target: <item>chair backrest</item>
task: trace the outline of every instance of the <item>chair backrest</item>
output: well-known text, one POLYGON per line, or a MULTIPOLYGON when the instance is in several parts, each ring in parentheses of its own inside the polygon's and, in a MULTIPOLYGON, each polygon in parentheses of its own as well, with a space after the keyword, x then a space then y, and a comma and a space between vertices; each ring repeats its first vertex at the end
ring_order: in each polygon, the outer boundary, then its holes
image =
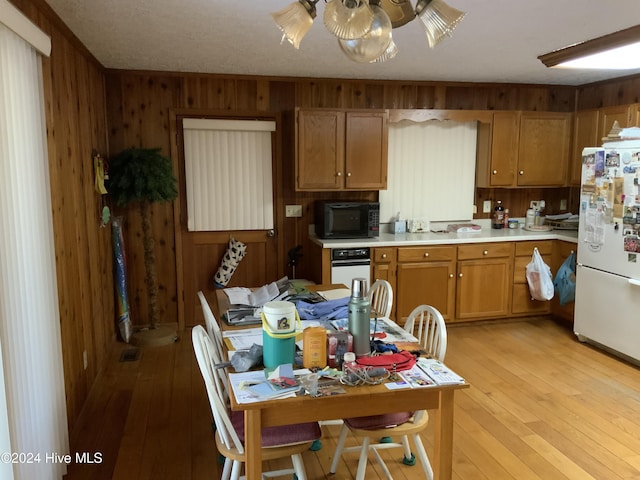
POLYGON ((218 323, 209 305, 203 292, 198 290, 197 294, 199 298, 205 320, 206 330, 213 343, 216 348, 219 359, 221 362, 224 356, 222 332, 218 323))
POLYGON ((410 332, 418 338, 423 349, 433 357, 441 361, 444 361, 447 345, 447 334, 445 321, 440 312, 432 306, 428 305, 418 305, 409 315, 404 326, 406 331, 410 332))
POLYGON ((393 291, 390 283, 386 280, 378 279, 371 286, 368 291, 367 295, 369 299, 371 311, 376 313, 378 318, 388 318, 391 312, 393 301, 393 291))
POLYGON ((244 447, 233 427, 224 399, 220 377, 224 374, 215 368, 214 363, 213 352, 215 348, 207 332, 201 325, 197 325, 192 330, 192 341, 197 362, 204 381, 217 432, 218 432, 223 443, 229 448, 236 448, 240 453, 244 453, 244 447))
MULTIPOLYGON (((222 332, 218 323, 214 316, 202 291, 198 291, 198 296, 200 300, 207 328, 206 331, 211 341, 213 348, 211 353, 214 364, 220 364, 225 363, 225 354, 223 344, 222 332)), ((224 405, 228 405, 229 401, 229 387, 227 378, 222 371, 216 371, 219 375, 216 379, 222 388, 221 393, 224 405)))

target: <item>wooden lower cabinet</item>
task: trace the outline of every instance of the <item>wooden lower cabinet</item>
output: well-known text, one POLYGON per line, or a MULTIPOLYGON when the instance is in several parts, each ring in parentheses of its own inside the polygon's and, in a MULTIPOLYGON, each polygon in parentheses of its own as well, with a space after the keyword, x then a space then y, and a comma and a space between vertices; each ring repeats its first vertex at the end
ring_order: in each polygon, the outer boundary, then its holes
POLYGON ((481 320, 553 314, 569 322, 573 322, 573 303, 561 307, 556 297, 551 301, 544 302, 531 299, 526 278, 526 266, 531 260, 533 249, 537 248, 554 275, 563 261, 576 247, 575 243, 556 240, 513 241, 450 245, 383 247, 372 249, 371 281, 382 279, 389 281, 393 289, 394 298, 391 316, 399 325, 403 325, 410 312, 419 304, 430 304, 439 310, 448 323, 481 320))
POLYGON ((513 249, 513 242, 497 242, 484 244, 462 245, 458 247, 457 277, 455 319, 461 321, 476 320, 490 318, 499 318, 508 316, 511 299, 510 291, 512 275, 513 249))
POLYGON ((542 241, 531 241, 515 242, 515 251, 513 281, 511 314, 521 316, 522 315, 549 314, 551 311, 551 301, 540 301, 532 299, 529 290, 528 284, 526 278, 526 267, 531 261, 534 248, 537 248, 545 263, 551 267, 553 274, 552 259, 554 240, 546 240, 542 241))
POLYGON ((397 248, 393 247, 374 248, 371 253, 372 264, 371 267, 371 283, 372 283, 379 279, 388 281, 391 285, 394 293, 394 297, 391 311, 389 317, 395 320, 396 316, 396 305, 397 301, 395 295, 397 290, 396 285, 396 275, 397 261, 396 263, 397 248))
POLYGON ((396 282, 396 320, 399 324, 403 325, 410 312, 417 306, 423 304, 429 304, 438 309, 447 321, 454 319, 455 293, 455 270, 456 246, 426 246, 424 247, 398 247, 398 258, 396 282))

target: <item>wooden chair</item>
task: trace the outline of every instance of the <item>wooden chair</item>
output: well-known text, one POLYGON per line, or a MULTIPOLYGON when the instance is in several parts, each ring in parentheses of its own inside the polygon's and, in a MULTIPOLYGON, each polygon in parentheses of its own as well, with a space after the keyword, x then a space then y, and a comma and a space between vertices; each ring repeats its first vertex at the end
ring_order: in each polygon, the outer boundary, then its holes
MULTIPOLYGON (((192 329, 192 340, 196 358, 205 383, 207 393, 216 427, 215 439, 218 452, 225 457, 225 461, 221 478, 225 480, 239 480, 242 463, 247 462, 243 443, 244 433, 244 412, 232 412, 225 404, 216 380, 216 376, 225 374, 214 367, 213 358, 214 346, 208 334, 200 324, 192 329)), ((310 448, 313 441, 320 437, 321 431, 317 422, 266 428, 262 430, 262 460, 272 460, 287 457, 292 457, 293 469, 273 471, 264 474, 264 476, 282 476, 294 473, 299 480, 306 480, 306 475, 302 458, 302 453, 310 448)))
POLYGON ((220 358, 223 359, 224 357, 223 338, 221 329, 215 317, 203 292, 198 290, 197 294, 199 298, 205 320, 206 330, 212 341, 220 358))
MULTIPOLYGON (((360 451, 356 480, 364 480, 369 452, 373 452, 385 475, 388 479, 392 479, 390 472, 378 451, 382 449, 397 448, 403 448, 404 454, 403 463, 412 465, 416 462, 410 448, 409 437, 413 440, 418 457, 428 480, 433 480, 433 471, 421 439, 420 434, 426 427, 428 423, 428 414, 426 410, 422 410, 415 412, 402 412, 364 417, 360 417, 344 419, 344 423, 340 433, 330 470, 331 474, 336 472, 338 460, 343 452, 360 451), (362 441, 360 446, 344 448, 346 437, 349 432, 362 441), (402 438, 400 442, 391 442, 371 443, 371 438, 387 438, 393 436, 402 438)), ((423 348, 433 357, 443 362, 446 351, 446 327, 443 317, 434 307, 422 305, 412 311, 407 321, 413 325, 417 319, 420 325, 424 325, 422 341, 423 348)))
POLYGON ((419 341, 423 349, 434 358, 443 361, 445 356, 447 345, 447 338, 445 322, 440 312, 435 308, 429 305, 418 305, 409 315, 404 325, 405 330, 414 335, 419 341))
POLYGON ((372 284, 367 293, 370 303, 371 312, 376 314, 378 318, 386 318, 388 319, 391 313, 393 302, 393 290, 391 285, 387 280, 378 279, 372 284))

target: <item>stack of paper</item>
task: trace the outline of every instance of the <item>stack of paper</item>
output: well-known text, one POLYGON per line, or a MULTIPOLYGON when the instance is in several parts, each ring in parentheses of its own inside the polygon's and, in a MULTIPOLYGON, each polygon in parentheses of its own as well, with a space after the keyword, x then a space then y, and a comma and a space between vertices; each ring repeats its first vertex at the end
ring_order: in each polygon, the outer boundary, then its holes
POLYGON ((441 362, 435 359, 427 359, 420 356, 417 360, 418 367, 424 371, 436 384, 441 385, 460 384, 465 382, 465 380, 441 362))

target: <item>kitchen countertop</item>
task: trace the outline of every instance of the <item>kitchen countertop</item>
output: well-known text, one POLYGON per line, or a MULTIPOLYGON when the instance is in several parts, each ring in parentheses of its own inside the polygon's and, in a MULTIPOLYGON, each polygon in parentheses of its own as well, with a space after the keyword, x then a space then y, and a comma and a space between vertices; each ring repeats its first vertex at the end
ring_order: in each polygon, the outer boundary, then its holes
POLYGON ((356 239, 333 239, 329 240, 317 238, 314 234, 310 237, 312 241, 323 248, 390 247, 447 244, 457 244, 514 241, 549 240, 560 240, 577 243, 578 231, 572 230, 530 231, 522 229, 494 229, 483 226, 482 231, 475 233, 436 233, 432 232, 422 233, 407 233, 401 234, 381 233, 379 237, 356 239))

